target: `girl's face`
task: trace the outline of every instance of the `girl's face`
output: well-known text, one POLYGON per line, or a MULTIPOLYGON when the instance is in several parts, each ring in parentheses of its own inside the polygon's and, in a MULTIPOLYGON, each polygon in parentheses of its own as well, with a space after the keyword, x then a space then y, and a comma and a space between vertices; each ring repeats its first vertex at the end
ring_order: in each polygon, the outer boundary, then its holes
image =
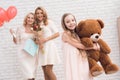
POLYGON ((26 19, 26 21, 28 25, 32 25, 33 24, 35 20, 34 19, 34 15, 33 14, 29 14, 26 19))
POLYGON ((39 21, 42 21, 43 19, 43 15, 44 17, 43 12, 43 11, 39 9, 36 11, 36 16, 39 21))
POLYGON ((64 21, 67 28, 71 30, 74 30, 77 25, 77 24, 74 17, 71 15, 69 15, 65 17, 64 21))

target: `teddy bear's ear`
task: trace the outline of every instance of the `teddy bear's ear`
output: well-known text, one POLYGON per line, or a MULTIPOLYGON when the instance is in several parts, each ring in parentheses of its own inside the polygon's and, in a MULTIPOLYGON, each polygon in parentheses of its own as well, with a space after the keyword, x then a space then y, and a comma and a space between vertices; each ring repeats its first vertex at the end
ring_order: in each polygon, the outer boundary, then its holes
POLYGON ((84 24, 84 21, 80 21, 78 24, 78 25, 75 29, 75 30, 79 35, 79 31, 81 31, 84 24))
POLYGON ((100 25, 102 29, 103 27, 104 29, 104 24, 102 20, 98 19, 97 20, 100 25))
POLYGON ((78 26, 82 26, 84 23, 84 21, 80 21, 80 24, 79 22, 78 26))
POLYGON ((78 25, 79 30, 81 30, 85 23, 85 21, 80 21, 80 23, 78 25))

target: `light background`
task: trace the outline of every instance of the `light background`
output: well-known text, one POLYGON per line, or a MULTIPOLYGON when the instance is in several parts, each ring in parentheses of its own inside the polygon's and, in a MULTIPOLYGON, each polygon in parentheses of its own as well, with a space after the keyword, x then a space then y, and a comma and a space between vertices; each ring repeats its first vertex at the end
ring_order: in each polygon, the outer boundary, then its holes
MULTIPOLYGON (((62 32, 61 23, 61 18, 64 13, 68 12, 74 14, 76 17, 78 23, 81 19, 82 20, 90 18, 98 19, 102 19, 105 24, 105 26, 103 30, 102 37, 108 44, 111 47, 112 51, 110 55, 111 60, 116 64, 119 66, 120 66, 120 57, 119 42, 118 38, 117 21, 117 17, 119 17, 120 15, 120 4, 119 0, 1 0, 0 3, 0 7, 4 8, 6 11, 8 7, 13 5, 14 6, 17 8, 18 12, 16 17, 9 22, 4 24, 0 29, 0 80, 22 80, 22 73, 21 73, 19 64, 17 60, 16 50, 17 46, 12 42, 12 37, 9 32, 9 28, 15 28, 21 25, 22 25, 25 15, 30 12, 34 12, 35 8, 39 6, 40 6, 44 7, 47 11, 49 18, 53 20, 57 25, 58 28, 60 32, 62 32)), ((107 75, 103 74, 99 76, 94 78, 96 80, 120 80, 120 72, 110 75, 107 75)), ((54 71, 58 79, 59 80, 65 80, 64 78, 64 74, 63 65, 61 62, 61 64, 54 66, 54 71)), ((61 38, 59 38, 56 40, 56 44, 58 44, 59 52, 62 62, 63 60, 63 59, 61 47, 61 38)), ((43 77, 43 73, 40 67, 39 68, 37 72, 37 80, 44 80, 43 77)))

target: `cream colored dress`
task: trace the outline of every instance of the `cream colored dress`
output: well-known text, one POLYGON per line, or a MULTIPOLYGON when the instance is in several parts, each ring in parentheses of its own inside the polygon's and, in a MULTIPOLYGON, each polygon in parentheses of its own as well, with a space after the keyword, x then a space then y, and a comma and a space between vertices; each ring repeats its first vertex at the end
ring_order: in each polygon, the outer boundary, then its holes
MULTIPOLYGON (((59 55, 57 47, 57 44, 55 43, 55 39, 51 40, 48 41, 43 44, 43 48, 41 52, 41 50, 39 50, 39 64, 40 66, 51 65, 58 64, 60 61, 59 55)), ((41 27, 43 31, 43 37, 46 38, 54 34, 55 33, 59 32, 58 31, 56 27, 57 27, 52 21, 48 20, 48 25, 47 26, 43 25, 43 24, 42 22, 41 27)))
POLYGON ((88 63, 87 56, 84 55, 83 57, 82 54, 86 54, 85 51, 80 51, 75 47, 65 42, 63 42, 62 46, 64 59, 63 63, 64 61, 65 73, 65 80, 93 80, 92 76, 90 74, 89 67, 88 63))
POLYGON ((25 32, 25 28, 24 27, 20 27, 17 29, 16 36, 17 34, 17 39, 18 49, 17 54, 18 52, 18 57, 20 64, 21 69, 22 69, 23 74, 27 80, 29 78, 34 78, 35 77, 35 73, 37 66, 37 56, 35 55, 36 56, 32 56, 23 50, 26 40, 31 38, 31 39, 35 36, 31 33, 27 33, 25 32))

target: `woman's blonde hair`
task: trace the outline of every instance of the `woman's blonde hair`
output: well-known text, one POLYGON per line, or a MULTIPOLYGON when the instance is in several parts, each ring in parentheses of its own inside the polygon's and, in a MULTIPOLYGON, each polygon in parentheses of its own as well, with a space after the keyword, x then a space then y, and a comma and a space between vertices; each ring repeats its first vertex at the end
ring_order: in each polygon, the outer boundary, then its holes
POLYGON ((44 25, 48 25, 48 18, 46 10, 42 7, 37 7, 35 10, 35 18, 36 24, 39 25, 38 22, 39 24, 39 21, 36 16, 37 12, 37 10, 41 10, 43 13, 43 18, 44 16, 43 21, 44 25))
POLYGON ((72 15, 74 18, 76 22, 75 16, 70 13, 66 13, 62 16, 61 23, 62 27, 65 31, 68 30, 70 30, 66 27, 65 23, 65 19, 68 15, 72 15))
POLYGON ((28 15, 32 14, 34 17, 34 13, 31 12, 27 14, 24 19, 23 26, 26 26, 27 24, 27 19, 28 15))

